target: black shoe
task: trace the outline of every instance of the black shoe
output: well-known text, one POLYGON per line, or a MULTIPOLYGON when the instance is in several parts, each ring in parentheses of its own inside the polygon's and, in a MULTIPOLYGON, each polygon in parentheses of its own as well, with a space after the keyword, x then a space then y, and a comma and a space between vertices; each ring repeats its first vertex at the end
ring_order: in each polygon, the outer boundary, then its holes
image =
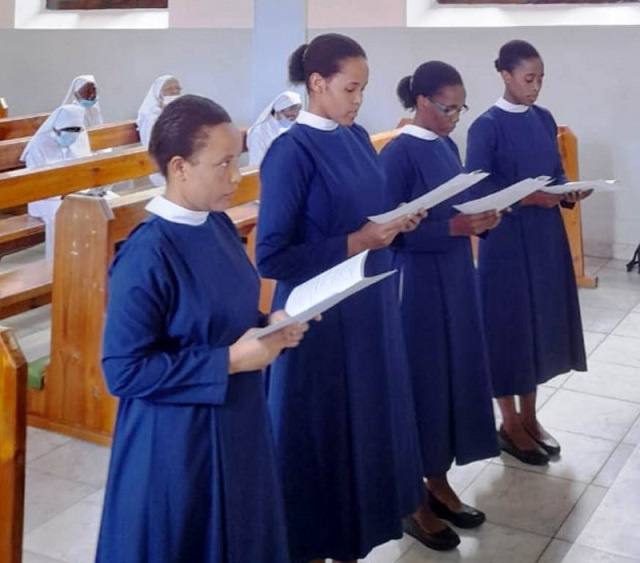
POLYGON ((411 536, 427 547, 434 550, 443 551, 451 550, 457 547, 460 542, 460 538, 452 529, 445 525, 444 529, 438 532, 432 533, 426 532, 416 521, 412 516, 408 516, 403 519, 403 528, 404 532, 411 536))
POLYGON ((448 521, 459 528, 469 529, 479 527, 486 519, 485 514, 481 511, 466 504, 462 503, 462 510, 458 512, 452 511, 431 492, 427 489, 427 502, 431 510, 437 517, 448 521))
POLYGON ((533 438, 536 442, 549 456, 554 457, 558 456, 561 451, 561 447, 557 440, 552 436, 550 435, 546 438, 540 440, 533 438))
POLYGON ((532 465, 545 465, 549 463, 549 454, 540 447, 534 448, 536 449, 526 450, 519 449, 512 441, 506 432, 503 427, 501 427, 498 434, 499 448, 524 463, 532 465))

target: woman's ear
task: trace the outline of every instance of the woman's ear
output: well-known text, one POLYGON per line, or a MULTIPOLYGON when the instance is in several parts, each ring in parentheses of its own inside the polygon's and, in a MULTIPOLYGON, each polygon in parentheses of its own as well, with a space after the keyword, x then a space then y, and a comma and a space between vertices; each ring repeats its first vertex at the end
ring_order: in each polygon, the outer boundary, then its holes
POLYGON ((185 179, 187 161, 181 156, 173 156, 167 165, 167 178, 171 177, 175 179, 180 181, 184 181, 185 179))
POLYGON ((326 87, 326 79, 320 74, 316 72, 310 75, 308 83, 310 91, 315 93, 320 94, 324 92, 326 87))

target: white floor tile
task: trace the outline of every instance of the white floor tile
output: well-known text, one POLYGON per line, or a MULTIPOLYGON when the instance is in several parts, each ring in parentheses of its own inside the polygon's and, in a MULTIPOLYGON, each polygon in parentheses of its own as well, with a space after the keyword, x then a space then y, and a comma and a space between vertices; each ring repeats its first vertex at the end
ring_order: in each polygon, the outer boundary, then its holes
MULTIPOLYGON (((549 380, 545 383, 539 387, 539 389, 543 387, 548 387, 556 389, 564 386, 564 384, 568 379, 571 376, 572 372, 567 373, 558 375, 549 380)), ((538 408, 540 405, 538 402, 538 408)))
MULTIPOLYGON (((626 265, 628 262, 628 260, 613 259, 609 259, 602 267, 608 269, 612 269, 626 272, 626 265)), ((637 269, 635 269, 636 275, 638 275, 637 269)))
POLYGON ((70 506, 86 498, 96 490, 94 487, 68 479, 42 473, 28 468, 26 474, 25 507, 25 514, 24 527, 26 533, 43 524, 70 506))
POLYGON ((640 291, 634 291, 635 288, 625 289, 621 289, 617 287, 608 287, 604 284, 599 287, 594 289, 588 288, 581 288, 579 291, 579 297, 581 306, 588 307, 594 307, 612 309, 616 309, 628 312, 640 303, 640 291))
POLYGON ((595 549, 628 557, 640 558, 640 501, 640 448, 637 448, 627 462, 578 539, 576 543, 595 549))
POLYGON ((640 338, 640 313, 631 312, 624 318, 612 332, 612 334, 637 338, 640 338))
POLYGON ((621 322, 627 313, 626 311, 617 309, 612 309, 596 307, 582 306, 581 311, 583 330, 608 334, 621 322))
POLYGON ((51 305, 47 305, 27 311, 18 315, 2 319, 2 325, 11 328, 17 337, 23 337, 29 334, 48 328, 51 322, 51 305))
POLYGON ((603 342, 607 335, 603 333, 594 332, 590 332, 585 330, 583 333, 585 348, 586 353, 588 357, 597 349, 599 345, 603 342))
POLYGON ((640 403, 640 367, 634 367, 597 361, 592 359, 589 363, 587 372, 573 372, 563 386, 563 390, 572 390, 593 395, 640 403))
POLYGON ((618 445, 612 454, 594 480, 592 484, 605 487, 611 487, 620 472, 635 449, 634 445, 622 443, 623 444, 618 445))
POLYGON ((553 460, 546 466, 536 466, 525 464, 508 454, 502 453, 501 457, 496 459, 493 463, 502 464, 532 472, 586 483, 590 483, 606 464, 616 447, 617 442, 559 430, 548 426, 548 431, 558 440, 562 448, 561 455, 553 460))
POLYGON ((416 540, 405 534, 401 539, 388 542, 372 550, 363 561, 366 563, 390 563, 398 561, 414 544, 416 540))
POLYGON ((565 540, 574 543, 592 516, 609 489, 592 485, 588 487, 572 510, 556 535, 557 539, 565 540))
POLYGON ((435 552, 416 542, 397 563, 423 563, 427 561, 460 561, 482 563, 512 563, 516 561, 520 563, 535 563, 546 547, 549 541, 547 537, 487 522, 475 530, 459 530, 461 542, 457 549, 449 552, 435 552))
POLYGON ((100 509, 95 503, 85 502, 79 502, 62 512, 54 518, 29 533, 25 537, 25 549, 35 553, 47 555, 68 563, 90 563, 94 562, 101 513, 100 509))
POLYGON ((640 444, 640 417, 634 424, 628 432, 623 439, 623 443, 636 445, 640 444))
POLYGON ((64 435, 51 432, 33 427, 27 427, 27 438, 26 457, 27 463, 31 462, 39 457, 48 453, 70 441, 70 437, 64 435))
POLYGON ((590 548, 580 545, 573 545, 562 561, 562 563, 630 563, 639 560, 635 558, 631 558, 590 548))
POLYGON ((538 474, 491 463, 469 487, 462 496, 463 501, 484 511, 490 522, 524 530, 542 535, 551 536, 557 531, 585 489, 585 484, 538 474))
POLYGON ((482 472, 487 467, 488 461, 480 461, 461 466, 457 465, 453 465, 447 474, 448 480, 452 487, 456 492, 458 494, 462 494, 466 489, 482 472))
POLYGON ((30 467, 39 471, 54 475, 71 479, 91 485, 97 488, 104 487, 106 480, 110 450, 106 447, 83 441, 74 439, 47 454, 40 457, 31 463, 30 467))
POLYGON ((636 269, 632 272, 626 272, 626 268, 622 270, 608 267, 604 267, 597 271, 598 282, 600 287, 615 288, 625 290, 640 289, 640 276, 636 269))
POLYGON ((640 343, 637 338, 614 335, 609 335, 604 339, 590 356, 590 360, 593 360, 636 367, 640 367, 640 343))
POLYGON ((561 563, 572 546, 571 542, 555 539, 550 542, 537 563, 561 563))
POLYGON ((625 435, 640 413, 640 405, 625 402, 613 399, 598 397, 577 392, 560 389, 554 395, 539 411, 539 418, 542 424, 546 427, 612 440, 620 440, 625 435))

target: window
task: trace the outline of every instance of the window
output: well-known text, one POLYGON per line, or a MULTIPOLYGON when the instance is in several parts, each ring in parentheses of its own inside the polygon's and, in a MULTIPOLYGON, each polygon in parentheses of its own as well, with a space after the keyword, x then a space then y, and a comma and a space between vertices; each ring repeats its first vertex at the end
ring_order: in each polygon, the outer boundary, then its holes
POLYGON ((151 8, 164 9, 168 8, 168 0, 46 0, 46 8, 50 10, 90 10, 101 9, 147 9, 151 8))

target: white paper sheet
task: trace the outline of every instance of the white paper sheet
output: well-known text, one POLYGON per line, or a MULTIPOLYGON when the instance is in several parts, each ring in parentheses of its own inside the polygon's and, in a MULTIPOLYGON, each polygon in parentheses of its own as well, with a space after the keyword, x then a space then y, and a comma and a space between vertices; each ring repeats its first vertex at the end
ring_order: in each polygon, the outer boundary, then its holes
POLYGON ((588 190, 592 190, 595 192, 607 192, 614 191, 622 187, 619 181, 614 179, 615 180, 601 180, 583 181, 567 182, 566 184, 550 186, 544 186, 543 191, 551 194, 560 195, 580 190, 584 191, 588 190))
POLYGON ((473 214, 493 210, 501 211, 509 207, 535 191, 543 188, 552 179, 545 176, 533 179, 529 178, 516 183, 504 189, 484 197, 468 202, 453 206, 459 211, 466 214, 473 214))
POLYGON ((367 250, 343 262, 294 288, 289 296, 285 305, 285 312, 289 315, 287 319, 256 331, 246 338, 251 339, 260 338, 295 323, 307 322, 350 296, 369 286, 374 284, 395 273, 396 269, 375 276, 365 277, 364 272, 364 265, 369 251, 367 250))
POLYGON ((380 224, 383 224, 408 214, 415 213, 422 209, 426 210, 431 208, 467 189, 488 176, 488 173, 479 171, 468 173, 461 173, 427 193, 395 209, 385 213, 368 217, 369 220, 380 224))

